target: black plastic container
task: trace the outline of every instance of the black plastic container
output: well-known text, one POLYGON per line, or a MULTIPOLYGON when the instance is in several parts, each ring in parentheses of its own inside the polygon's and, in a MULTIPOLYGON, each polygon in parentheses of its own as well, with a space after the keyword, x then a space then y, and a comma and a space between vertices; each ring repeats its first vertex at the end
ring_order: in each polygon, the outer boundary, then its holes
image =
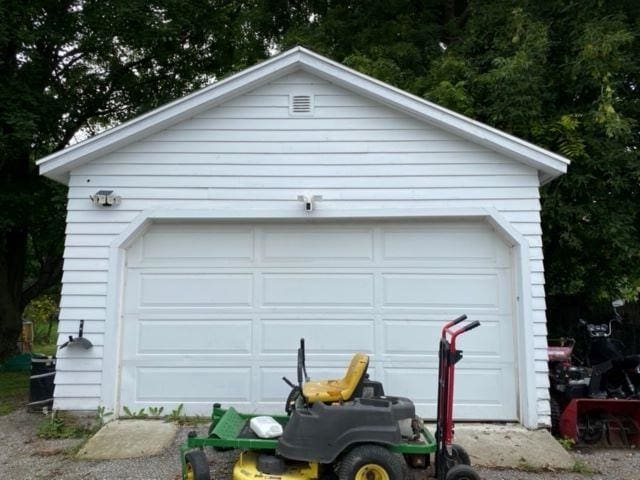
POLYGON ((33 410, 39 410, 45 407, 51 408, 53 403, 53 398, 56 360, 55 358, 40 354, 33 354, 31 362, 31 373, 29 395, 29 402, 28 407, 33 410))

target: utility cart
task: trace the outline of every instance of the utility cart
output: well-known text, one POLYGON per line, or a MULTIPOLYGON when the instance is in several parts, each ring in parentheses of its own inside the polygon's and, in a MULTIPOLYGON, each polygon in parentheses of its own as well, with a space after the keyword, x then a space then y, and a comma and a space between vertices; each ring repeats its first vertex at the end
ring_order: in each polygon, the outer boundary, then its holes
POLYGON ((368 356, 359 353, 354 356, 342 379, 312 381, 307 377, 303 339, 298 351, 297 386, 285 379, 293 388, 285 406, 290 415, 276 415, 268 419, 282 431, 278 438, 260 438, 250 424, 260 415, 240 413, 232 407, 226 408, 214 403, 208 435, 201 438, 192 431, 180 449, 183 480, 210 480, 210 468, 203 448, 210 447, 217 450, 236 449, 241 451, 233 470, 233 480, 312 480, 337 476, 338 480, 403 480, 407 467, 425 469, 430 466, 433 453, 435 477, 439 480, 480 480, 479 476, 470 466, 469 456, 462 447, 453 443, 453 394, 454 366, 462 357, 462 352, 456 349, 456 337, 480 325, 477 320, 457 329, 453 328, 467 319, 464 315, 443 326, 439 349, 437 429, 435 437, 416 415, 414 403, 408 398, 384 395, 382 387, 378 382, 372 382, 367 378, 368 356))

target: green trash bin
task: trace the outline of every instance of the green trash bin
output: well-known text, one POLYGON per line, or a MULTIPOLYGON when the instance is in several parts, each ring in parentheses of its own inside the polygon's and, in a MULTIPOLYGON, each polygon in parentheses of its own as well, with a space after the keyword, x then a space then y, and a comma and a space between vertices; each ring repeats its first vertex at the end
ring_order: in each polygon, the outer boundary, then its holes
POLYGON ((31 363, 32 357, 31 353, 25 353, 16 355, 7 359, 0 369, 7 371, 29 371, 31 368, 31 363))

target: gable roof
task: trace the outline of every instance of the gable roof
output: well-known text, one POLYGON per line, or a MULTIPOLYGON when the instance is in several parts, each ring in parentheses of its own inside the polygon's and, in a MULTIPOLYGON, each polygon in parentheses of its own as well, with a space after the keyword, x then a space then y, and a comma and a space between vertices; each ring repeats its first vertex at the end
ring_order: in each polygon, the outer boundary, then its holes
POLYGON ((353 92, 383 104, 507 156, 537 169, 543 184, 566 172, 569 160, 559 155, 489 126, 442 107, 358 72, 302 47, 298 46, 193 93, 169 103, 88 139, 42 158, 37 162, 41 174, 63 183, 67 183, 69 171, 90 161, 196 115, 288 73, 299 70, 308 72, 353 92))

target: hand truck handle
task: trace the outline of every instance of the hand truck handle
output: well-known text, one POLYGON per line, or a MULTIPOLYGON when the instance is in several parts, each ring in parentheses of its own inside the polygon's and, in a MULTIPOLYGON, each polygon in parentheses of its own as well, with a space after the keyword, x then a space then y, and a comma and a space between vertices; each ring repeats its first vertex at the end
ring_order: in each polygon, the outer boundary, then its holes
POLYGON ((453 320, 448 322, 443 326, 442 331, 442 335, 445 335, 445 332, 447 332, 449 328, 460 323, 461 322, 467 319, 467 316, 468 315, 464 314, 453 320))
POLYGON ((480 322, 476 320, 466 325, 460 329, 460 333, 468 332, 469 331, 480 326, 480 322))

